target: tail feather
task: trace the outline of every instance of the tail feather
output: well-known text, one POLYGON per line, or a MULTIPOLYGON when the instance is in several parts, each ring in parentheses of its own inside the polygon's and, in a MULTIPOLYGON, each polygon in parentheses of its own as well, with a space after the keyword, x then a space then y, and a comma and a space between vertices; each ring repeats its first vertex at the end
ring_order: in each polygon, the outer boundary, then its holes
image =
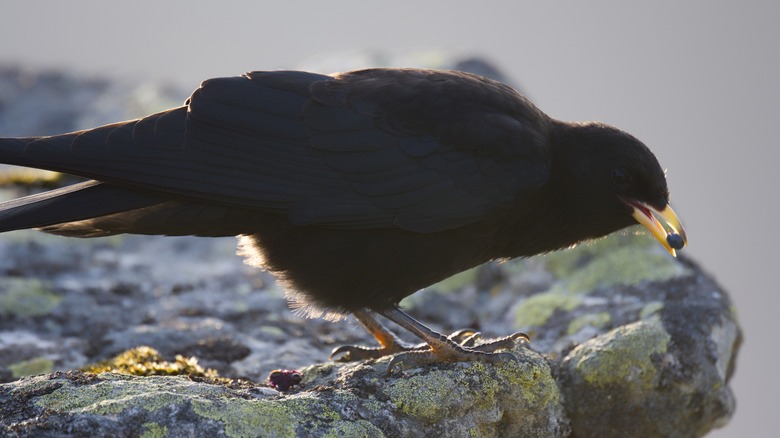
POLYGON ((0 138, 0 162, 7 164, 24 166, 27 161, 24 156, 25 149, 28 144, 43 137, 21 137, 19 138, 0 138))
POLYGON ((208 204, 115 186, 95 181, 89 181, 62 188, 0 203, 0 233, 14 230, 35 228, 48 233, 72 237, 91 238, 125 233, 134 234, 170 235, 192 235, 212 237, 229 236, 250 233, 255 225, 265 217, 263 212, 215 204, 208 204))
POLYGON ((0 232, 32 228, 40 228, 68 222, 73 222, 140 208, 162 203, 167 199, 152 194, 105 184, 95 181, 87 181, 62 188, 8 201, 0 204, 0 232))

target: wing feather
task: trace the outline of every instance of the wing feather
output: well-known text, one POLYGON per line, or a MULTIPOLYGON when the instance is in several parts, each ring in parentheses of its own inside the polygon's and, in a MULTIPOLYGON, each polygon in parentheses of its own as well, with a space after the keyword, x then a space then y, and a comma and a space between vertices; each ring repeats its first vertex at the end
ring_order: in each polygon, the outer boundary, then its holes
POLYGON ((28 165, 72 173, 119 185, 188 198, 195 201, 287 215, 293 223, 342 228, 398 227, 419 232, 434 232, 476 222, 507 208, 518 206, 549 179, 549 153, 546 134, 547 117, 508 86, 464 73, 390 69, 361 71, 331 76, 300 72, 253 72, 241 77, 213 79, 203 83, 182 107, 135 120, 63 136, 42 138, 31 142, 24 150, 28 165))

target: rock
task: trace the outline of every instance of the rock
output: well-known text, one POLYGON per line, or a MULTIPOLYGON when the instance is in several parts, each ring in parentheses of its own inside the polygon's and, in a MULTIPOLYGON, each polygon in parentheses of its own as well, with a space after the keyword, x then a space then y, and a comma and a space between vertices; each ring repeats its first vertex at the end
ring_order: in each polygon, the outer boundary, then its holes
POLYGON ((300 391, 280 395, 276 391, 246 383, 242 385, 226 385, 193 381, 185 377, 141 377, 107 373, 97 375, 76 371, 25 378, 0 387, 0 416, 4 432, 24 436, 42 436, 82 435, 97 436, 139 435, 156 432, 164 436, 348 436, 563 436, 567 429, 560 402, 560 396, 548 364, 540 355, 518 348, 519 364, 512 361, 496 366, 480 364, 449 364, 409 373, 402 378, 386 376, 387 359, 373 364, 317 365, 301 370, 306 378, 300 391))
MULTIPOLYGON (((531 334, 532 344, 515 348, 519 364, 444 364, 385 375, 387 359, 346 365, 326 362, 330 349, 339 344, 372 342, 362 328, 350 321, 337 323, 299 318, 288 310, 282 291, 268 274, 246 267, 235 254, 235 239, 129 236, 84 240, 60 238, 28 231, 0 235, 0 383, 0 436, 112 435, 185 436, 193 435, 266 436, 325 435, 374 436, 699 436, 728 422, 736 406, 729 384, 741 338, 736 312, 726 293, 701 268, 683 255, 674 260, 651 237, 634 229, 562 252, 527 259, 488 264, 463 273, 408 298, 402 304, 415 316, 445 333, 468 326, 482 331, 487 339, 521 330, 531 334), (153 346, 162 362, 192 364, 190 357, 221 375, 139 376, 74 371, 143 345, 153 346), (274 369, 296 369, 303 373, 303 383, 279 393, 265 382, 274 369)), ((7 109, 14 101, 5 100, 0 115, 0 127, 14 125, 7 109)), ((77 84, 78 79, 59 79, 60 83, 77 84)))

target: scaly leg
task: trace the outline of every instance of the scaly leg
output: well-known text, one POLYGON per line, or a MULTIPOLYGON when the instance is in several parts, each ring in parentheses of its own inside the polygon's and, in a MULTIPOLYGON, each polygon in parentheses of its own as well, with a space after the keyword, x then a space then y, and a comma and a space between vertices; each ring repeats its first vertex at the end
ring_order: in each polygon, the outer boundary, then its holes
POLYGON ((523 333, 516 333, 504 338, 477 347, 465 346, 473 344, 475 333, 468 337, 460 344, 451 337, 447 337, 430 329, 396 307, 381 313, 387 318, 404 328, 410 331, 428 344, 429 349, 425 350, 416 349, 402 352, 394 357, 388 365, 388 375, 396 366, 411 367, 440 362, 483 361, 495 363, 504 360, 518 360, 510 353, 493 353, 496 349, 512 348, 518 338, 528 343, 529 337, 523 333))
POLYGON ((342 362, 379 358, 384 356, 402 352, 424 349, 425 345, 419 346, 408 345, 383 325, 368 311, 363 310, 353 312, 353 314, 358 321, 377 341, 381 347, 367 347, 347 345, 338 347, 331 352, 330 359, 342 362))
POLYGON ((379 343, 381 347, 342 346, 335 348, 331 354, 330 359, 343 362, 378 358, 388 355, 400 353, 389 363, 388 374, 396 365, 415 366, 439 362, 451 362, 480 360, 493 362, 515 357, 508 353, 492 353, 497 350, 513 348, 519 338, 527 343, 530 339, 523 333, 518 333, 483 344, 475 345, 481 334, 471 329, 460 330, 447 337, 430 329, 396 307, 381 314, 410 331, 423 340, 425 344, 413 345, 404 342, 378 321, 371 311, 363 310, 354 312, 354 316, 379 343))

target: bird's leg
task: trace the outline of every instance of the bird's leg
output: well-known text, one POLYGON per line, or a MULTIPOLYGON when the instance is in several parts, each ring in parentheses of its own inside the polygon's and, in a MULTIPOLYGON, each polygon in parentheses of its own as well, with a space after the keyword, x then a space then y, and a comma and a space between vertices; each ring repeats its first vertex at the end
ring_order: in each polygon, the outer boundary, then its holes
POLYGON ((503 360, 516 360, 515 356, 510 353, 493 353, 494 350, 513 347, 516 340, 521 339, 527 342, 529 337, 523 333, 517 333, 490 343, 474 347, 471 346, 479 334, 472 331, 468 337, 459 343, 454 339, 465 331, 457 332, 454 336, 447 337, 430 329, 396 307, 381 313, 387 318, 413 333, 425 342, 430 348, 426 350, 414 350, 401 352, 392 359, 388 366, 388 373, 391 373, 395 366, 411 367, 440 362, 482 361, 493 362, 499 362, 503 360))
POLYGON ((361 325, 376 339, 381 347, 339 346, 332 351, 330 358, 337 361, 344 362, 378 358, 388 355, 401 353, 390 362, 388 373, 397 365, 415 366, 444 361, 498 360, 502 357, 512 356, 507 353, 495 354, 495 350, 513 348, 518 338, 528 342, 528 336, 523 333, 518 333, 483 344, 475 345, 481 334, 473 329, 465 329, 459 330, 446 337, 430 329, 395 307, 387 312, 383 312, 384 316, 415 334, 426 343, 411 345, 403 341, 377 320, 373 313, 366 310, 355 311, 353 314, 361 325), (451 352, 449 346, 455 346, 451 352))
POLYGON ((360 310, 352 313, 358 321, 377 341, 381 347, 366 347, 349 345, 337 347, 331 352, 330 359, 343 362, 376 358, 397 353, 424 349, 426 345, 413 346, 406 343, 399 338, 382 324, 368 310, 360 310))

